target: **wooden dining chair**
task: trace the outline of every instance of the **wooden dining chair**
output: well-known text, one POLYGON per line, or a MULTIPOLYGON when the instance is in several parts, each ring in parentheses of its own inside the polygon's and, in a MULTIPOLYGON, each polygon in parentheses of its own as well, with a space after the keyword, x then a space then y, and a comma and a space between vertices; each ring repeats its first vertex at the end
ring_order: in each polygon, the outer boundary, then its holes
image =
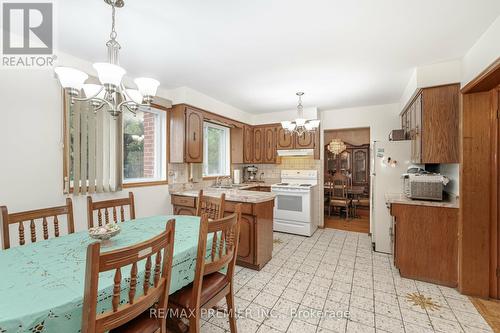
POLYGON ((230 328, 232 333, 237 333, 236 323, 233 280, 238 248, 241 213, 241 204, 237 204, 234 213, 224 218, 211 221, 207 220, 209 216, 205 214, 201 217, 194 282, 171 295, 169 299, 169 308, 173 309, 172 313, 188 313, 189 327, 189 332, 194 333, 200 332, 200 321, 201 309, 211 309, 224 298, 226 299, 230 328), (213 236, 209 245, 209 253, 207 256, 207 243, 209 235, 213 236), (220 272, 224 267, 228 267, 225 274, 220 272))
POLYGON ((81 333, 98 333, 110 331, 112 333, 130 333, 134 332, 149 333, 166 333, 166 322, 165 317, 171 278, 175 225, 175 220, 169 220, 166 225, 166 230, 157 236, 139 244, 116 250, 100 253, 100 242, 91 243, 87 249, 87 255, 81 333), (99 288, 99 273, 114 271, 114 282, 111 300, 110 309, 98 314, 97 307, 99 288), (129 282, 122 278, 122 269, 130 265, 130 273, 129 282), (144 276, 142 287, 142 292, 137 292, 138 276, 144 276), (121 293, 124 286, 128 288, 128 299, 122 300, 121 293), (144 273, 138 273, 138 267, 144 267, 144 273))
POLYGON ((59 222, 59 217, 66 215, 67 231, 68 234, 74 233, 73 207, 71 198, 66 198, 66 205, 62 206, 12 213, 9 214, 7 206, 0 206, 3 235, 3 249, 6 249, 10 248, 10 225, 17 224, 19 245, 26 245, 25 226, 25 222, 29 221, 29 233, 32 244, 37 241, 37 223, 41 221, 43 233, 43 239, 45 240, 50 238, 49 231, 49 220, 52 219, 54 237, 59 237, 61 233, 59 222))
POLYGON ((222 193, 220 198, 210 197, 203 195, 203 190, 200 190, 197 201, 197 205, 196 216, 202 216, 202 214, 207 214, 209 219, 213 220, 220 219, 224 217, 225 205, 225 193, 222 193))
POLYGON ((339 173, 336 173, 329 181, 330 186, 329 191, 329 215, 331 215, 331 208, 333 207, 334 211, 338 206, 339 210, 339 216, 343 208, 346 214, 346 221, 349 217, 349 209, 351 204, 351 200, 348 196, 348 188, 349 180, 347 176, 339 173))
POLYGON ((117 208, 119 208, 120 219, 121 223, 125 221, 125 212, 124 207, 127 206, 129 207, 129 220, 135 219, 135 207, 134 196, 132 192, 129 192, 128 198, 115 199, 93 202, 92 196, 87 196, 87 206, 88 228, 94 227, 94 212, 97 211, 98 226, 102 226, 104 224, 110 224, 110 213, 107 209, 111 209, 112 213, 112 218, 115 223, 119 222, 118 221, 118 215, 117 208))

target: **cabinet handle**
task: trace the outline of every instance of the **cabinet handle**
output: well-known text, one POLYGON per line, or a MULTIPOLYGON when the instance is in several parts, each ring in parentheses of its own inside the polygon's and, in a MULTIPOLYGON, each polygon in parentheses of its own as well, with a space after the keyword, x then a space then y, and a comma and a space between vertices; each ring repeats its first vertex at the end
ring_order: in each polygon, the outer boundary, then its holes
POLYGON ((193 132, 193 141, 196 141, 196 132, 193 132))

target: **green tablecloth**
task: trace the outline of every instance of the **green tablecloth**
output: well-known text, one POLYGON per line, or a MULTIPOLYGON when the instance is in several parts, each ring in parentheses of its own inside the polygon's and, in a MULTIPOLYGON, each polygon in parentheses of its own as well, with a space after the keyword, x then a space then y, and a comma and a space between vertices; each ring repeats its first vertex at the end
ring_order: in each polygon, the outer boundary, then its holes
MULTIPOLYGON (((81 319, 87 246, 95 240, 90 239, 86 231, 0 251, 0 333, 23 332, 79 332, 81 325, 81 319)), ((164 230, 168 219, 176 218, 174 253, 170 294, 191 283, 194 278, 199 227, 199 218, 186 216, 157 216, 120 223, 121 233, 112 239, 108 246, 101 247, 101 251, 107 251, 136 244, 156 236, 164 230)), ((114 271, 100 274, 98 300, 99 298, 98 311, 110 310, 114 271)), ((127 300, 128 281, 129 271, 123 270, 122 293, 123 300, 127 300)), ((138 291, 142 290, 142 278, 141 285, 136 286, 138 291)), ((143 267, 139 266, 139 271, 143 271, 143 267)))

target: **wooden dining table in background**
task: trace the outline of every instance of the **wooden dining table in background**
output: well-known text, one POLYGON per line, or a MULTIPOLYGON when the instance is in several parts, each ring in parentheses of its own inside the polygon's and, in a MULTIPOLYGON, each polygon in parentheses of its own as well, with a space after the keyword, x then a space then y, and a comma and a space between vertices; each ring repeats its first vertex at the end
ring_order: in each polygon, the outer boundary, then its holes
MULTIPOLYGON (((21 332, 34 333, 49 332, 79 332, 81 323, 87 245, 96 241, 89 237, 87 231, 83 231, 61 237, 0 251, 0 333, 21 332)), ((154 237, 164 231, 167 221, 172 218, 176 219, 173 265, 171 280, 170 294, 191 283, 194 279, 199 231, 199 217, 185 216, 156 216, 128 221, 120 223, 121 232, 106 244, 102 244, 101 251, 109 251, 139 243, 154 237)), ((97 312, 110 309, 113 290, 113 281, 114 271, 100 274, 97 312)), ((121 293, 123 300, 127 299, 129 286, 126 282, 121 284, 121 293)), ((144 262, 138 264, 140 277, 144 271, 144 262)), ((124 270, 122 276, 128 276, 129 272, 124 270)), ((142 290, 142 286, 138 285, 136 290, 142 290)))

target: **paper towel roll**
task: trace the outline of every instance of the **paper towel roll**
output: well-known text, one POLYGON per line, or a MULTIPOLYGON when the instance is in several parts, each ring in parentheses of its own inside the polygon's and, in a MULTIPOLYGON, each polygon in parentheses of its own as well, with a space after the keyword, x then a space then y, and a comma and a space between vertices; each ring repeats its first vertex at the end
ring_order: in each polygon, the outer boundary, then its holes
POLYGON ((236 184, 240 184, 241 182, 241 170, 239 169, 234 169, 233 172, 233 183, 236 184))

